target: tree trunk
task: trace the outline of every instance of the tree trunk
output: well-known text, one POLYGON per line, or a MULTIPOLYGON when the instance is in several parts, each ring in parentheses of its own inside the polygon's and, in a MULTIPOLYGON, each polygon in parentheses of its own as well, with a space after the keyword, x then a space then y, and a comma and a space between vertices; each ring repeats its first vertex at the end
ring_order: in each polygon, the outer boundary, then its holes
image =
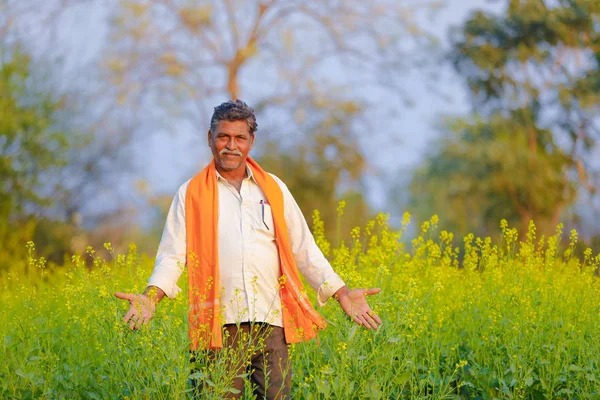
POLYGON ((238 75, 239 67, 237 56, 231 63, 228 67, 228 75, 227 90, 229 94, 231 100, 236 101, 239 97, 238 75))

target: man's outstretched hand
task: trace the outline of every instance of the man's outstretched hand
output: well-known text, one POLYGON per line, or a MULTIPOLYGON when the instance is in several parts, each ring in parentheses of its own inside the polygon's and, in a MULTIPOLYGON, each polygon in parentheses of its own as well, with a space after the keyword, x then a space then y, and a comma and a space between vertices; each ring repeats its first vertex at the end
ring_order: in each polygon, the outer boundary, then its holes
POLYGON ((377 329, 382 323, 381 319, 371 310, 366 300, 366 296, 373 295, 378 293, 382 290, 380 288, 362 289, 363 288, 351 290, 344 286, 343 288, 339 289, 334 296, 339 302, 344 312, 356 323, 363 326, 368 329, 377 329))
POLYGON ((122 293, 119 292, 114 294, 118 299, 128 300, 130 303, 130 307, 123 320, 125 324, 129 323, 129 329, 139 329, 142 325, 146 325, 153 317, 155 310, 156 304, 148 295, 144 294, 122 293))

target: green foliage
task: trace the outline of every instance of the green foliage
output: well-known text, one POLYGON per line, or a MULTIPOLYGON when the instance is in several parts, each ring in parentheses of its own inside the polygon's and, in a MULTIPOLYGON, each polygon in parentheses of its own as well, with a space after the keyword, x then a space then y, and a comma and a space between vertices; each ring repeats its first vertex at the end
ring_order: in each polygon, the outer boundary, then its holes
POLYGON ((505 218, 513 223, 519 221, 524 232, 533 218, 545 234, 551 232, 562 212, 576 200, 577 184, 593 193, 597 190, 592 179, 594 145, 600 138, 596 115, 600 104, 598 85, 600 70, 599 25, 600 7, 597 1, 578 0, 560 1, 552 7, 540 0, 511 1, 503 16, 478 11, 463 25, 460 33, 454 37, 451 57, 458 72, 464 77, 472 95, 474 116, 446 124, 451 137, 442 142, 440 151, 430 156, 425 166, 417 172, 412 187, 419 217, 424 218, 435 210, 453 227, 461 233, 472 231, 487 234, 497 219, 505 218))
POLYGON ((64 160, 60 157, 67 145, 64 133, 53 130, 53 114, 59 109, 59 104, 51 99, 48 94, 39 93, 29 86, 31 80, 29 68, 29 59, 24 55, 17 52, 6 62, 0 64, 0 174, 3 183, 0 189, 0 217, 4 219, 15 215, 20 216, 28 214, 28 206, 47 205, 49 200, 40 193, 44 173, 49 169, 64 166, 64 160))
POLYGON ((464 75, 474 96, 474 106, 479 109, 490 106, 502 109, 530 104, 541 101, 540 107, 556 103, 570 111, 594 110, 599 104, 598 85, 599 28, 597 22, 600 11, 600 5, 595 0, 561 0, 552 6, 541 0, 510 0, 505 14, 498 16, 480 11, 474 13, 471 19, 465 23, 460 34, 454 38, 452 57, 458 71, 464 75))
MULTIPOLYGON (((330 262, 351 287, 383 287, 381 294, 370 298, 371 305, 385 323, 378 331, 366 331, 351 322, 332 299, 319 311, 333 324, 320 334, 319 340, 291 346, 293 369, 293 398, 466 399, 597 398, 600 394, 600 380, 597 312, 600 296, 597 274, 600 258, 587 248, 581 259, 572 252, 577 243, 577 232, 570 232, 571 247, 562 255, 558 251, 562 226, 550 237, 538 237, 536 227, 531 223, 523 241, 519 241, 519 233, 504 220, 501 224, 502 237, 498 243, 468 235, 458 247, 451 232, 439 231, 437 216, 424 223, 409 249, 400 242, 404 231, 391 231, 383 214, 362 228, 353 229, 351 242, 331 247, 321 226, 314 233, 321 247, 331 249, 330 262)), ((88 269, 82 257, 73 257, 67 268, 49 274, 44 260, 35 257, 30 243, 29 275, 12 273, 1 282, 0 344, 0 396, 4 398, 103 398, 160 399, 185 398, 190 392, 188 377, 202 380, 207 388, 202 398, 223 398, 232 379, 227 352, 214 363, 201 363, 200 369, 192 371, 188 353, 186 279, 185 273, 180 282, 185 290, 177 299, 162 301, 150 325, 139 331, 130 331, 121 322, 128 305, 111 296, 116 290, 142 291, 153 264, 151 259, 140 257, 132 246, 127 254, 116 255, 108 243, 102 251, 87 250, 94 266, 88 269)), ((405 214, 404 229, 411 218, 405 214)))
POLYGON ((545 232, 552 231, 558 222, 559 213, 565 205, 569 204, 575 199, 575 185, 565 175, 571 161, 567 154, 556 144, 550 131, 536 128, 527 110, 512 111, 509 119, 497 114, 486 121, 478 120, 471 122, 456 120, 448 128, 455 134, 443 142, 441 152, 430 158, 428 163, 418 171, 410 187, 420 201, 426 200, 417 208, 420 218, 432 209, 445 210, 444 222, 449 228, 462 234, 474 230, 488 234, 495 230, 495 221, 503 218, 514 224, 520 223, 524 231, 531 219, 535 220, 545 232))
POLYGON ((24 254, 18 250, 23 247, 17 244, 32 238, 37 224, 32 215, 39 214, 39 209, 52 204, 51 189, 45 186, 45 178, 65 164, 64 154, 67 147, 67 139, 65 134, 55 129, 53 125, 54 116, 60 108, 60 104, 52 99, 50 95, 36 90, 30 72, 30 62, 27 56, 17 51, 0 61, 0 179, 1 183, 0 188, 0 271, 9 268, 11 264, 24 259, 24 254))

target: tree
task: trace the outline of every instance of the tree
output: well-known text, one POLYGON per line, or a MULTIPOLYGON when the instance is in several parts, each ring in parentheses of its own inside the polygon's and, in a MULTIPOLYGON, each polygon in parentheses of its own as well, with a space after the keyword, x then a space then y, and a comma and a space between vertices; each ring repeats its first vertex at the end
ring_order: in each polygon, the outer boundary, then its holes
MULTIPOLYGON (((129 0, 121 2, 115 13, 111 38, 115 46, 106 61, 122 105, 134 109, 144 104, 144 121, 152 131, 179 129, 184 123, 198 133, 202 144, 213 106, 227 99, 242 98, 255 107, 260 121, 256 153, 264 164, 292 186, 305 213, 317 207, 325 213, 326 224, 333 223, 335 216, 335 199, 345 191, 344 186, 359 186, 367 170, 358 132, 376 131, 366 117, 369 111, 378 110, 379 116, 398 111, 398 104, 408 96, 402 90, 402 72, 411 68, 419 61, 413 49, 422 50, 431 45, 429 37, 419 29, 415 15, 420 10, 428 10, 440 5, 440 1, 346 1, 252 0, 199 1, 151 0, 144 2, 129 0), (338 135, 337 128, 345 130, 344 135, 338 135), (330 153, 340 156, 332 160, 330 153)), ((200 147, 198 157, 207 161, 211 155, 200 147)), ((367 208, 366 201, 356 209, 367 208)))
POLYGON ((36 0, 5 0, 0 3, 0 52, 10 52, 19 45, 32 60, 29 66, 30 79, 36 81, 37 90, 49 93, 61 104, 52 114, 52 125, 58 130, 69 132, 67 150, 61 157, 65 163, 61 169, 45 177, 45 195, 56 200, 51 207, 45 206, 39 209, 37 214, 76 226, 84 225, 90 227, 98 224, 124 202, 123 198, 131 199, 131 191, 123 191, 124 182, 133 178, 127 173, 131 171, 132 132, 138 129, 132 111, 118 106, 116 99, 118 95, 109 83, 105 72, 100 66, 98 60, 102 60, 102 54, 84 54, 74 41, 64 39, 65 33, 82 32, 81 24, 91 20, 114 2, 99 1, 57 0, 50 2, 40 2, 36 0))
POLYGON ((425 166, 417 172, 412 186, 415 202, 421 204, 421 211, 429 206, 438 207, 451 224, 464 233, 471 230, 488 234, 498 223, 500 218, 519 223, 523 233, 532 219, 540 226, 543 233, 552 233, 562 214, 575 200, 578 191, 586 190, 594 194, 599 182, 593 170, 600 132, 598 128, 600 55, 598 19, 600 15, 600 2, 584 0, 568 0, 553 2, 552 6, 541 0, 508 1, 507 13, 497 16, 478 11, 462 26, 460 34, 454 36, 451 57, 458 73, 464 76, 471 94, 474 116, 463 120, 455 120, 446 125, 451 135, 442 142, 439 152, 430 156, 425 166))
POLYGON ((482 120, 466 121, 458 120, 448 127, 455 133, 442 142, 440 152, 429 158, 427 164, 415 174, 411 188, 420 203, 417 213, 422 219, 434 212, 439 212, 450 230, 463 234, 473 231, 489 236, 498 231, 498 224, 501 219, 506 219, 510 224, 520 226, 522 234, 526 233, 529 221, 534 220, 540 230, 547 233, 553 231, 565 206, 571 204, 575 197, 576 187, 568 177, 568 171, 572 165, 568 156, 555 142, 550 131, 536 128, 531 116, 524 110, 512 111, 508 118, 498 115, 482 120), (535 149, 531 150, 528 132, 535 130, 535 149))
POLYGON ((158 110, 177 111, 204 131, 207 115, 218 100, 243 98, 250 101, 261 112, 268 107, 288 106, 308 98, 312 100, 334 89, 338 97, 362 92, 366 89, 399 89, 399 72, 418 60, 410 50, 411 42, 422 50, 430 38, 418 27, 414 10, 440 7, 440 1, 402 2, 382 0, 367 3, 356 0, 342 2, 257 0, 248 1, 230 0, 221 1, 127 0, 120 3, 115 12, 111 38, 114 46, 106 61, 116 87, 120 88, 122 104, 159 104, 158 110))
POLYGON ((65 165, 64 155, 68 144, 67 134, 54 126, 54 116, 61 104, 46 93, 41 93, 31 86, 29 57, 18 51, 9 55, 3 54, 0 60, 0 182, 0 260, 0 270, 9 268, 11 261, 19 259, 18 253, 23 254, 25 241, 32 238, 36 225, 33 218, 41 207, 46 207, 53 203, 44 180, 65 165))
MULTIPOLYGON (((199 134, 198 144, 202 143, 212 106, 230 98, 242 97, 256 108, 260 123, 259 155, 266 155, 267 147, 290 152, 280 157, 296 157, 293 146, 303 144, 306 159, 313 159, 323 152, 322 144, 337 140, 334 135, 318 140, 306 139, 324 121, 339 118, 340 111, 353 108, 345 125, 350 133, 347 140, 359 150, 358 132, 374 131, 372 118, 398 113, 398 104, 410 97, 402 91, 403 73, 429 57, 422 51, 432 45, 431 38, 419 28, 417 16, 421 13, 439 8, 443 2, 438 0, 378 0, 366 3, 361 1, 237 0, 217 1, 145 0, 93 1, 59 0, 42 4, 36 0, 8 0, 0 13, 0 20, 9 21, 21 35, 36 32, 27 41, 42 50, 48 45, 54 50, 65 24, 79 13, 110 16, 109 38, 101 56, 104 74, 92 75, 85 72, 94 68, 92 64, 68 75, 65 83, 69 111, 78 116, 75 125, 90 133, 80 145, 83 151, 71 152, 65 173, 71 186, 58 204, 63 205, 66 219, 73 219, 96 197, 99 182, 111 184, 109 173, 124 165, 110 157, 133 149, 132 145, 154 133, 174 132, 190 127, 199 134)), ((365 161, 356 165, 334 166, 335 174, 321 169, 321 179, 338 179, 323 184, 332 190, 319 193, 324 197, 311 199, 321 209, 332 203, 331 196, 341 196, 348 187, 359 187, 367 169, 365 161), (353 172, 358 165, 363 169, 357 174, 353 172)), ((199 145, 189 157, 200 164, 210 157, 199 145)), ((287 180, 286 169, 272 171, 287 180)), ((73 126, 74 121, 67 117, 64 126, 73 126)), ((331 135, 327 129, 319 129, 320 135, 331 135)), ((366 201, 356 208, 366 210, 366 201)))

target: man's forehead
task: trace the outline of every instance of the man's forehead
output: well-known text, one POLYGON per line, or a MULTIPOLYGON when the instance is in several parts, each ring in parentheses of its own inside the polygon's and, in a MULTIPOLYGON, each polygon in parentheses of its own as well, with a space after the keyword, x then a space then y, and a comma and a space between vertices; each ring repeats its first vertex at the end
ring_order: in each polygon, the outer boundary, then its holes
POLYGON ((239 120, 233 121, 222 120, 216 125, 215 133, 232 133, 239 134, 241 133, 249 135, 249 127, 247 121, 243 120, 239 120))

